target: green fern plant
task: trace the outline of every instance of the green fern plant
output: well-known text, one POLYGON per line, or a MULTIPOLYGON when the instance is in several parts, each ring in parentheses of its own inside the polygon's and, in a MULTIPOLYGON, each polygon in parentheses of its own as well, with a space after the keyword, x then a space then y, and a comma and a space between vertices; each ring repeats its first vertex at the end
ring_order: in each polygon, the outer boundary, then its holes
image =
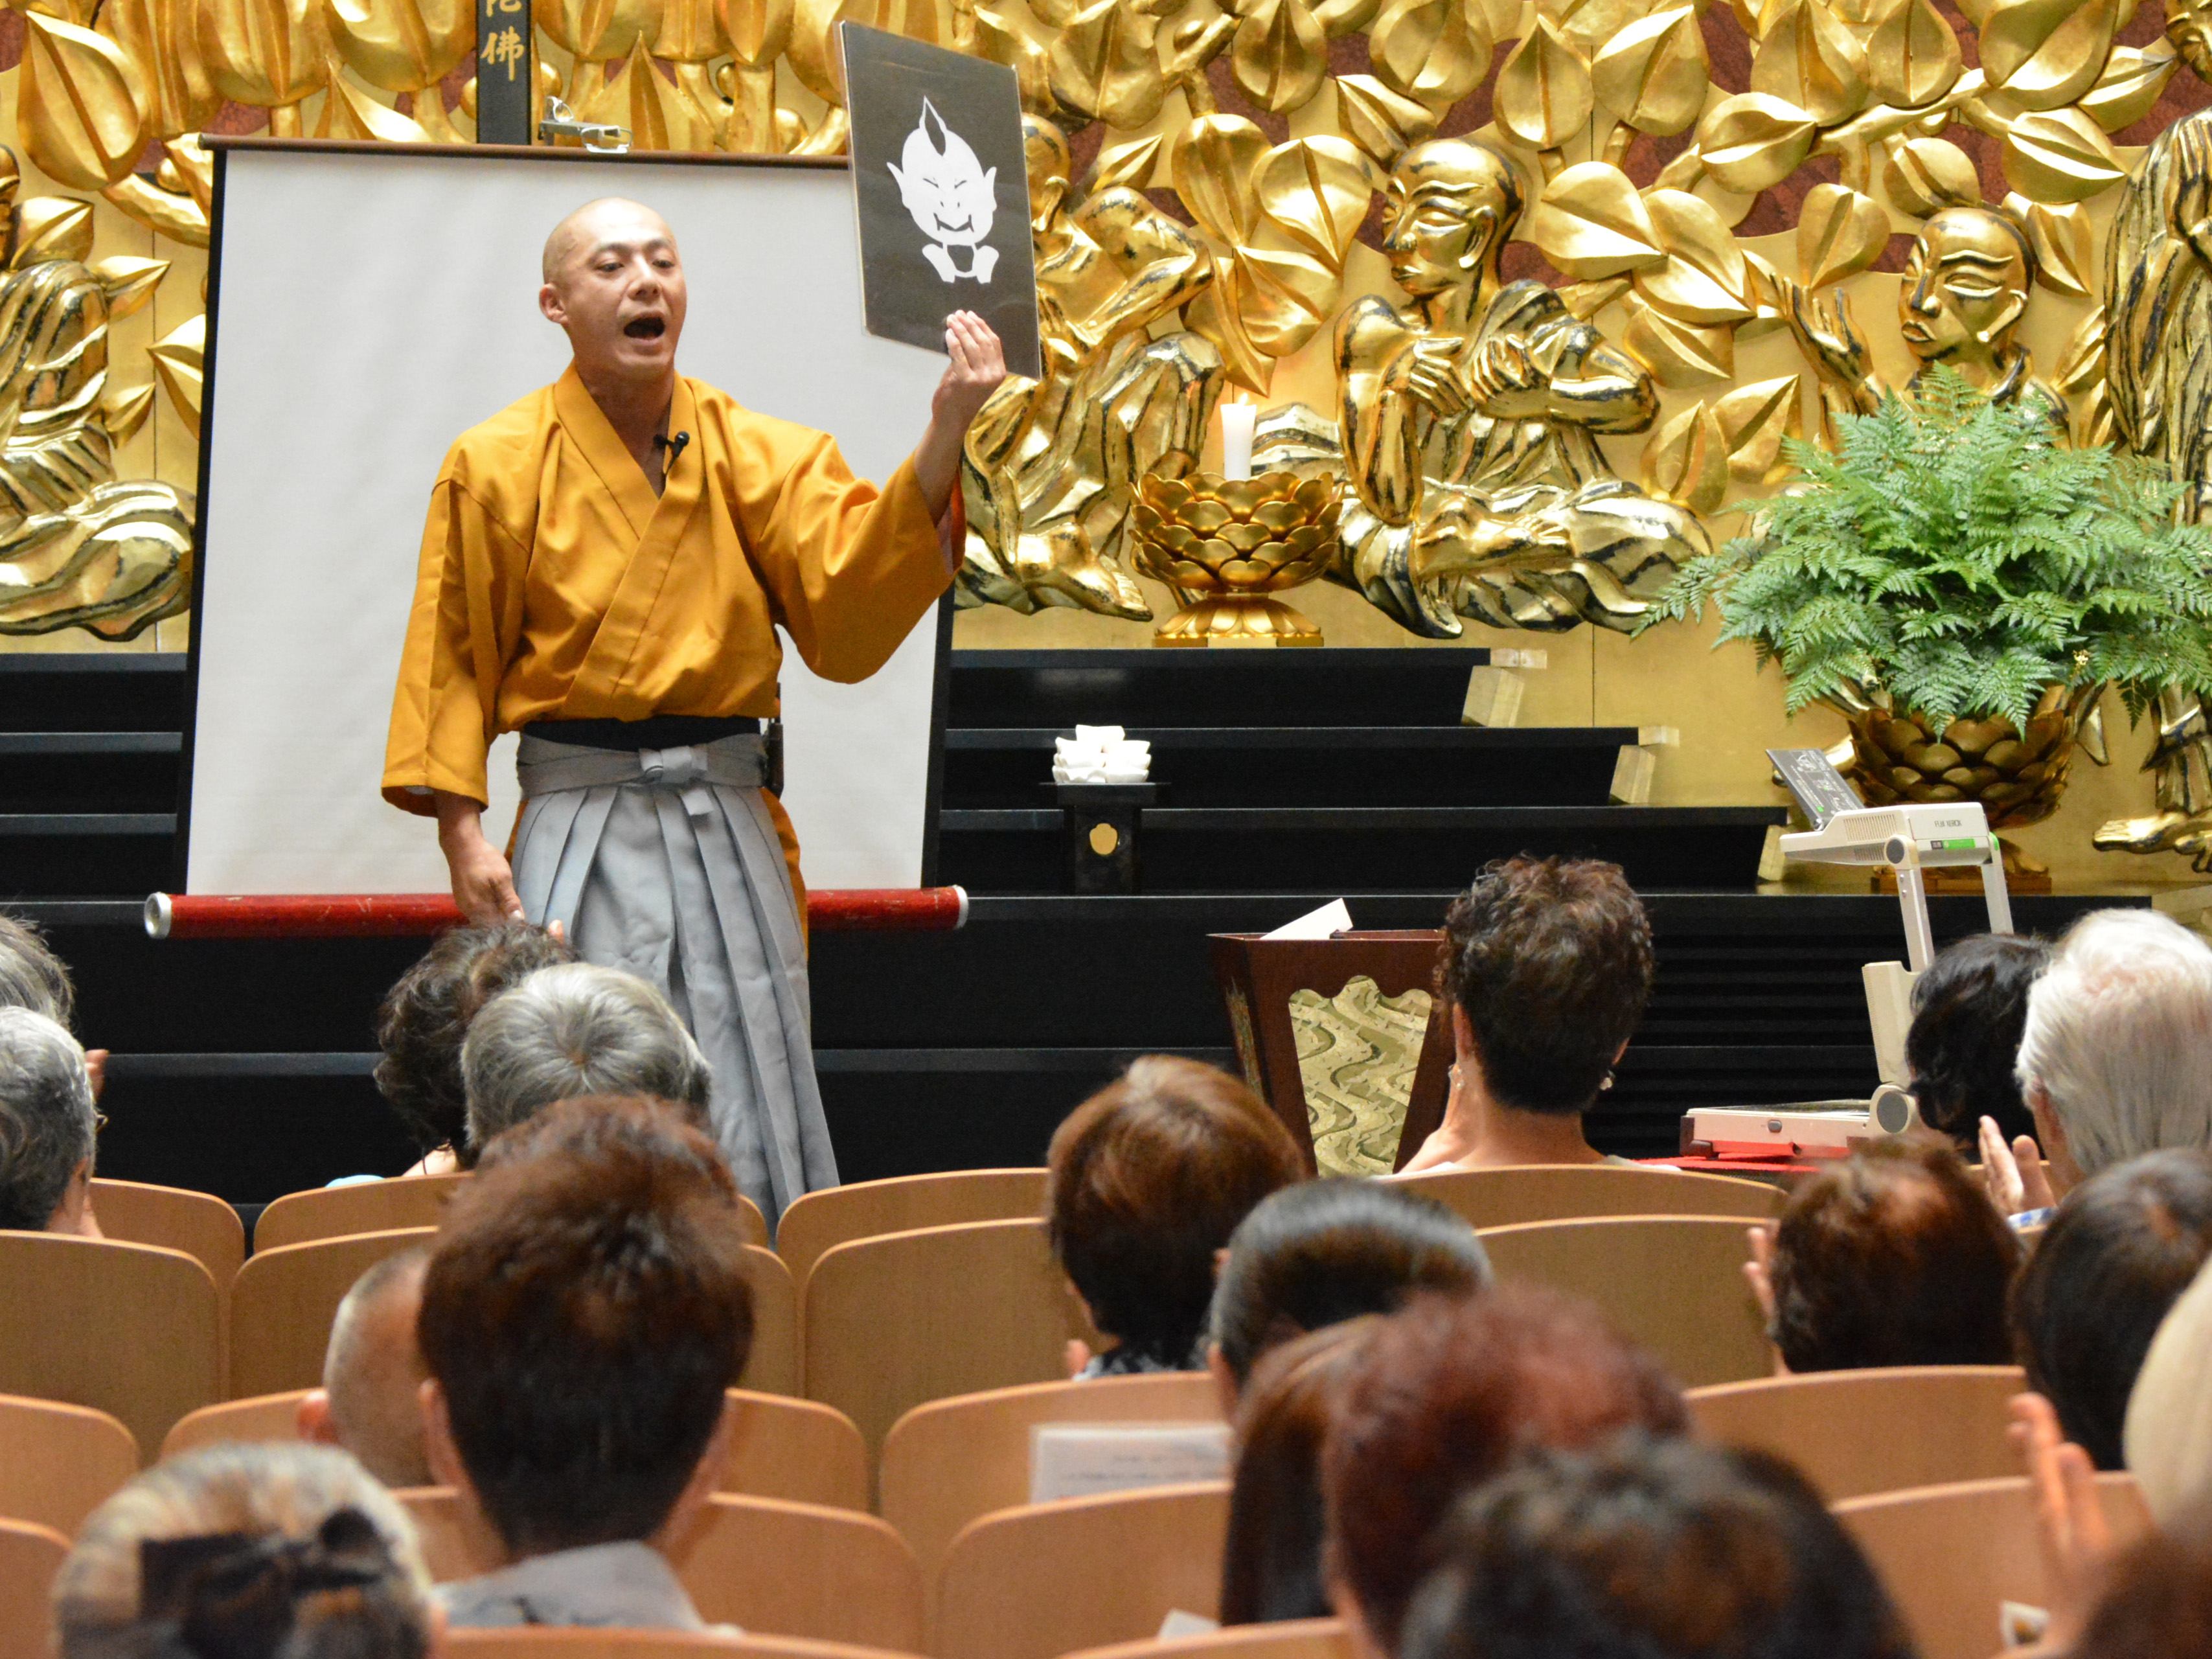
POLYGON ((1638 627, 1701 616, 1710 600, 1724 620, 1719 641, 1748 640, 1784 673, 1790 713, 1822 700, 1849 708, 1869 701, 1918 713, 1934 732, 1958 719, 2008 718, 2022 727, 2046 686, 2113 684, 2133 720, 2168 685, 2212 698, 2212 526, 2173 522, 2178 488, 2146 461, 2103 447, 2060 447, 2042 413, 2021 404, 1993 404, 1954 372, 1936 369, 1910 403, 1891 394, 1875 414, 1839 419, 1836 453, 1794 439, 1785 452, 1799 474, 1785 494, 1730 508, 1752 513, 1751 532, 1683 567, 1638 627))

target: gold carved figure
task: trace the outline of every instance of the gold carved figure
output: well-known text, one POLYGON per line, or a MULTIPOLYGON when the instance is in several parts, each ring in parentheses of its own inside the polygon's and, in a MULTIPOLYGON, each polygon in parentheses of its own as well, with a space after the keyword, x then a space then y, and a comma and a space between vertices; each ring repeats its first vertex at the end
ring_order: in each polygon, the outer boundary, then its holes
POLYGON ((1511 162, 1488 145, 1456 138, 1418 143, 1401 156, 1388 181, 1386 256, 1408 306, 1371 295, 1352 303, 1335 333, 1344 467, 1352 486, 1341 514, 1342 564, 1336 574, 1413 632, 1441 638, 1458 635, 1461 614, 1499 626, 1560 631, 1586 621, 1626 629, 1680 561, 1711 550, 1705 531, 1686 508, 1645 496, 1610 471, 1595 437, 1644 430, 1656 414, 1656 393, 1649 374, 1537 281, 1502 282, 1498 258, 1522 210, 1522 191, 1511 162))
POLYGON ((9 217, 11 265, 0 276, 0 635, 36 635, 80 626, 106 639, 126 640, 187 605, 192 544, 191 498, 163 483, 114 480, 106 404, 109 294, 101 276, 73 255, 86 248, 18 247, 23 231, 14 200, 20 174, 13 155, 0 149, 0 205, 9 217))
POLYGON ((1111 186, 1071 208, 1067 142, 1050 122, 1024 118, 1044 375, 1039 381, 1011 376, 980 413, 967 439, 963 474, 969 533, 960 597, 967 603, 999 603, 1024 612, 1060 605, 1142 621, 1152 612, 1121 559, 1128 517, 1143 477, 1182 477, 1195 464, 1224 377, 1219 349, 1194 333, 1177 327, 1153 339, 1152 326, 1175 315, 1212 282, 1212 266, 1202 244, 1132 188, 1111 186))
MULTIPOLYGON (((2029 352, 2015 337, 2036 275, 2036 258, 2028 238, 2011 215, 1984 206, 1948 207, 1929 218, 1914 240, 1898 299, 1900 333, 1917 365, 1907 392, 1916 391, 1927 370, 1938 365, 1953 368, 1995 401, 2020 400, 2041 410, 2063 437, 2069 415, 2063 397, 2033 374, 2029 352)), ((1832 312, 1794 283, 1789 285, 1790 327, 1820 377, 1823 406, 1830 421, 1837 415, 1872 413, 1887 391, 1870 367, 1867 349, 1854 328, 1847 300, 1838 295, 1832 312)))

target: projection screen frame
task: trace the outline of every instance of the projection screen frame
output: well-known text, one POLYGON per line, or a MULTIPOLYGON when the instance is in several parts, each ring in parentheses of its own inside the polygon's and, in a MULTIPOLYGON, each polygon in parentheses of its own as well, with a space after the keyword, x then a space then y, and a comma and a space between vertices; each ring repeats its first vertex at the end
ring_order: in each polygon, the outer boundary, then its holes
MULTIPOLYGON (((203 388, 192 533, 194 557, 191 575, 171 891, 188 892, 206 574, 206 534, 220 388, 218 374, 224 216, 229 153, 285 152, 465 159, 472 164, 550 162, 573 165, 588 155, 591 166, 692 167, 849 173, 848 158, 763 155, 738 155, 691 152, 589 152, 558 146, 386 143, 205 134, 201 141, 213 156, 205 309, 207 323, 202 370, 203 388)), ((919 886, 937 885, 954 601, 949 590, 915 631, 929 627, 935 635, 919 886)))

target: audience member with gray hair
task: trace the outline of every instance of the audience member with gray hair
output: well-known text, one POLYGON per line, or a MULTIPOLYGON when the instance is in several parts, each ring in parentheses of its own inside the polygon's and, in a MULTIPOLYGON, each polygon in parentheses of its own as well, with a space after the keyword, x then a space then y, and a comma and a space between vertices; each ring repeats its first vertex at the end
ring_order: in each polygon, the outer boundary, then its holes
POLYGON ((83 1050, 64 1026, 45 1014, 19 1007, 0 1007, 0 1230, 50 1231, 100 1237, 90 1199, 97 1117, 83 1050))
POLYGON ((1991 1119, 1983 1119, 1980 1139, 1985 1178, 1994 1201, 2024 1221, 2047 1210, 2084 1177, 2130 1158, 2159 1150, 2212 1147, 2212 945, 2170 919, 2148 908, 2093 911, 2069 928, 2031 989, 2015 1070, 2038 1133, 2008 1145, 1991 1119))
POLYGON ((281 1443, 221 1444, 167 1462, 140 1475, 93 1513, 54 1581, 52 1604, 60 1659, 138 1659, 172 1655, 267 1655, 295 1659, 424 1659, 440 1647, 444 1627, 410 1516, 350 1455, 328 1447, 281 1443))
POLYGON ((710 1075, 698 1047, 666 1000, 653 986, 631 974, 595 964, 573 963, 540 969, 487 1003, 471 1025, 462 1054, 469 1140, 476 1149, 544 1108, 562 1100, 599 1095, 653 1097, 688 1108, 706 1129, 710 1075))
MULTIPOLYGON (((48 1017, 66 1028, 73 1025, 75 991, 67 967, 52 951, 37 927, 0 911, 0 1007, 22 1007, 48 1017)), ((101 1090, 106 1049, 88 1050, 85 1060, 95 1098, 101 1090)))

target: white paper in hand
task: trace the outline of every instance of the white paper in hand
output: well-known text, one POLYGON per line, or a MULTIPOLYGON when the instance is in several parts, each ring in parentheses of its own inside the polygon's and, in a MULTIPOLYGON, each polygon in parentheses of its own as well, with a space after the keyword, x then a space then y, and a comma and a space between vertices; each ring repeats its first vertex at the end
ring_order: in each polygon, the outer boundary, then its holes
POLYGON ((1352 931, 1353 925, 1345 902, 1340 898, 1281 926, 1263 936, 1269 939, 1327 939, 1338 933, 1352 931))
POLYGON ((1037 1503, 1147 1487, 1226 1479, 1230 1469, 1228 1429, 1224 1422, 1166 1424, 1054 1424, 1040 1425, 1032 1431, 1030 1503, 1037 1503))

